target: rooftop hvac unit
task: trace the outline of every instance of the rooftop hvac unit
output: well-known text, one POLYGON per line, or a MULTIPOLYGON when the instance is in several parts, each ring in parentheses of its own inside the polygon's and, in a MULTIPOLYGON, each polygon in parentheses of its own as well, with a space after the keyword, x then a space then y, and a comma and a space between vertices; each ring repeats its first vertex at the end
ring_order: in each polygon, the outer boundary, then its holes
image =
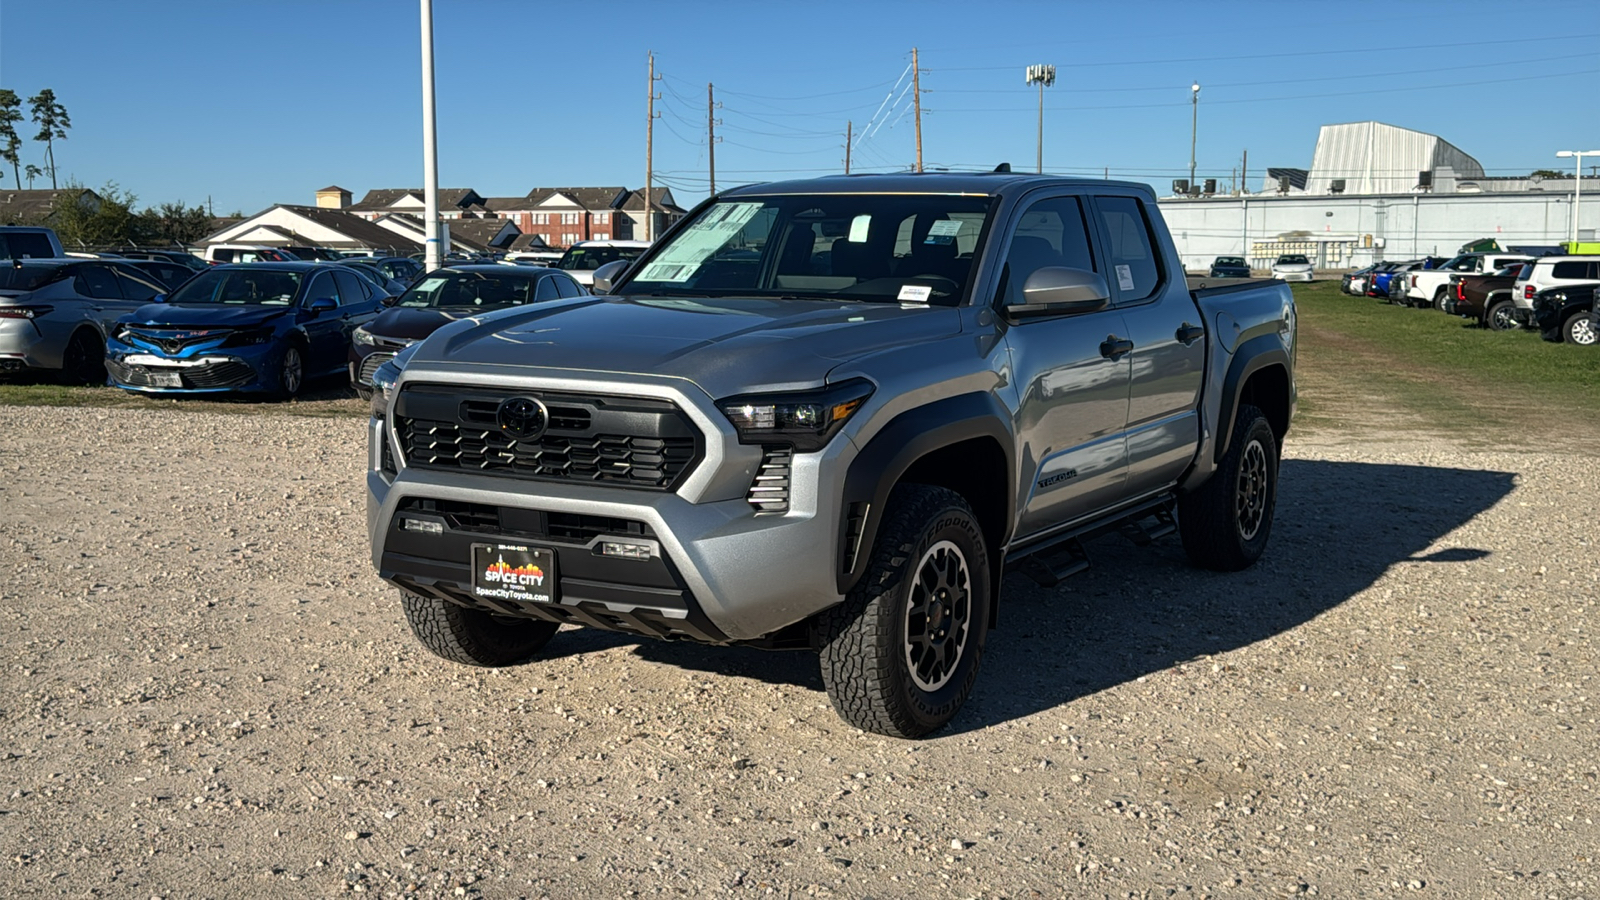
POLYGON ((1417 185, 1422 188, 1431 189, 1433 181, 1433 172, 1430 170, 1419 171, 1417 185))
POLYGON ((1207 195, 1215 195, 1217 183, 1215 178, 1206 178, 1203 183, 1203 193, 1207 195))
POLYGON ((1335 179, 1330 181, 1329 190, 1331 194, 1341 194, 1345 192, 1346 186, 1346 179, 1335 179))
POLYGON ((1185 179, 1175 179, 1172 183, 1173 195, 1186 195, 1189 191, 1189 181, 1185 179))
POLYGON ((1280 176, 1278 180, 1278 194, 1287 194, 1290 190, 1291 182, 1289 176, 1280 176))

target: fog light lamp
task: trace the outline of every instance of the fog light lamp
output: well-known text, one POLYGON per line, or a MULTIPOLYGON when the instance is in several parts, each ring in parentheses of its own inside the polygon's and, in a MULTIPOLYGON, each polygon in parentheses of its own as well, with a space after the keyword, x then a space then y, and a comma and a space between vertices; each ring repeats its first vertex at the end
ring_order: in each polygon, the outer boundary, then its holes
POLYGON ((647 560, 652 556, 652 549, 649 545, 607 541, 601 543, 601 553, 606 556, 626 559, 647 560))
POLYGON ((411 518, 404 518, 402 522, 402 529, 406 531, 428 534, 442 535, 444 528, 442 522, 411 518))

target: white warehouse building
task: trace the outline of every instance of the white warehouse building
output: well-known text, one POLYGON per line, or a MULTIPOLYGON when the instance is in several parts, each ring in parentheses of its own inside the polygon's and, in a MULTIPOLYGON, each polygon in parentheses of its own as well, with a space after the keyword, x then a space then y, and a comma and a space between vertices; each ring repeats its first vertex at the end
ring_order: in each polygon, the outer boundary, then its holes
MULTIPOLYGON (((1304 253, 1322 269, 1342 269, 1379 260, 1454 254, 1461 245, 1483 238, 1495 238, 1503 246, 1552 246, 1571 239, 1574 179, 1488 178, 1476 160, 1439 137, 1375 122, 1323 126, 1304 189, 1289 185, 1260 194, 1162 197, 1159 205, 1187 269, 1204 270, 1217 255, 1246 256, 1254 268, 1265 268, 1282 253, 1304 253)), ((1584 178, 1584 192, 1594 199, 1581 204, 1579 240, 1592 240, 1600 219, 1600 179, 1584 178)))

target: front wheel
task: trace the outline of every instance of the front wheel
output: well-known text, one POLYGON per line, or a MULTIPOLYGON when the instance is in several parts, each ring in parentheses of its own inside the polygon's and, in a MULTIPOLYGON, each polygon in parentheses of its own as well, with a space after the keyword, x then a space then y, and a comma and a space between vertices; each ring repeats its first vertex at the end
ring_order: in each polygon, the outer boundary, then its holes
POLYGON ((989 564, 985 538, 969 505, 960 495, 942 487, 901 484, 891 493, 868 571, 842 604, 822 614, 814 625, 823 680, 835 710, 847 722, 866 731, 901 738, 919 738, 948 724, 972 691, 984 647, 992 603, 989 564))
POLYGON ((1443 311, 1447 291, 1447 287, 1441 287, 1436 290, 1431 304, 1434 309, 1438 311, 1443 311))
POLYGON ((285 349, 278 368, 278 396, 286 400, 296 397, 303 386, 304 378, 304 358, 300 345, 291 342, 285 349))
POLYGON ((1514 301, 1502 300, 1491 304, 1485 312, 1484 317, 1485 326, 1493 331, 1507 331, 1516 329, 1518 324, 1513 314, 1514 308, 1514 301))
POLYGON ((1562 327, 1562 336, 1566 342, 1583 346, 1592 346, 1596 344, 1597 334, 1593 318, 1589 312, 1577 312, 1567 318, 1562 327))
POLYGON ((405 615, 416 638, 435 655, 454 662, 481 667, 502 667, 525 661, 547 643, 559 628, 555 623, 542 620, 495 616, 485 611, 464 608, 448 601, 401 591, 401 597, 405 615))
POLYGON ((1239 408, 1228 450, 1215 473, 1195 491, 1179 496, 1178 521, 1182 544, 1192 564, 1216 571, 1239 571, 1255 563, 1264 551, 1273 524, 1279 464, 1277 439, 1262 411, 1249 404, 1239 408))

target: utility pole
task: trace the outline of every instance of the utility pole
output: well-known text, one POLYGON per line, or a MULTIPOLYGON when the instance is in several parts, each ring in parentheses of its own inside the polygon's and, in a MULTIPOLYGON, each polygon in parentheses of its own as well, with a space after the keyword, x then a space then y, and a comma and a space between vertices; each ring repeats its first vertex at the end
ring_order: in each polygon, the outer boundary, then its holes
POLYGON ((1192 193, 1195 188, 1195 171, 1196 167, 1195 154, 1196 145, 1198 97, 1200 92, 1200 86, 1197 81, 1192 84, 1192 120, 1191 143, 1191 159, 1189 169, 1189 187, 1192 193))
POLYGON ((912 90, 914 101, 915 119, 916 162, 914 170, 920 174, 923 170, 922 129, 920 99, 920 90, 918 53, 917 48, 913 47, 913 81, 912 90))
POLYGON ((424 180, 425 207, 424 218, 424 237, 425 265, 427 272, 436 269, 440 265, 438 178, 433 47, 433 31, 432 0, 420 0, 421 32, 424 180))
POLYGON ((849 175, 851 167, 851 149, 853 141, 853 120, 847 120, 847 132, 845 149, 844 174, 849 175))
POLYGON ((1248 194, 1248 177, 1247 173, 1248 167, 1248 151, 1246 147, 1243 153, 1241 168, 1240 186, 1242 194, 1248 194))
POLYGON ((1037 163, 1037 172, 1042 174, 1042 145, 1044 118, 1044 89, 1049 86, 1053 86, 1056 75, 1055 65, 1034 65, 1026 68, 1026 84, 1039 84, 1037 163))
POLYGON ((655 90, 655 84, 658 78, 654 71, 654 61, 653 52, 648 52, 649 75, 647 99, 647 126, 646 167, 644 215, 645 215, 645 241, 654 241, 654 221, 652 196, 653 190, 653 122, 657 115, 654 111, 654 101, 659 98, 655 90))
POLYGON ((717 122, 714 116, 715 104, 714 100, 713 85, 708 82, 708 154, 709 160, 710 196, 716 196, 715 159, 715 145, 717 140, 715 134, 715 126, 717 122))

